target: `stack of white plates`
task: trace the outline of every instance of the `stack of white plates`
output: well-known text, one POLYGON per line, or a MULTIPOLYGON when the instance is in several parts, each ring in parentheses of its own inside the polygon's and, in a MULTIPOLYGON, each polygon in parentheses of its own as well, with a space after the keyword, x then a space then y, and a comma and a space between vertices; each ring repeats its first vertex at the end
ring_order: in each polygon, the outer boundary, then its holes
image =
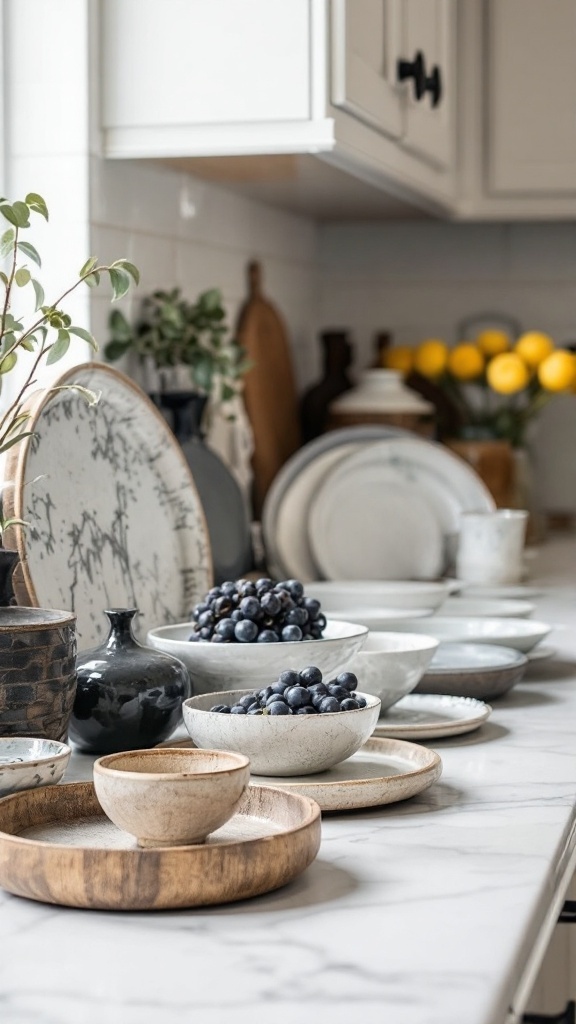
POLYGON ((492 497, 479 477, 466 463, 443 446, 389 427, 352 427, 330 432, 300 449, 285 465, 270 487, 263 511, 262 526, 270 572, 279 577, 294 577, 306 582, 313 580, 435 580, 446 573, 454 561, 460 513, 495 509, 492 497))

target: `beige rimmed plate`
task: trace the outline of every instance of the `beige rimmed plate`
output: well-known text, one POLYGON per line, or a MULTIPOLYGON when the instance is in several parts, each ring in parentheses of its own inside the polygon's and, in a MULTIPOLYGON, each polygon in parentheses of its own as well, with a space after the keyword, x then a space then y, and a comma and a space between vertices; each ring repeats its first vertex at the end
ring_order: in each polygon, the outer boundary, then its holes
POLYGON ((90 781, 24 791, 0 800, 0 886, 11 893, 46 903, 103 910, 159 910, 227 903, 273 891, 296 878, 312 863, 319 849, 321 834, 319 806, 307 797, 273 788, 249 786, 235 815, 203 844, 145 849, 137 848, 135 839, 115 826, 103 813, 90 781))
POLYGON ((354 755, 327 771, 315 775, 299 776, 287 778, 262 778, 253 775, 250 780, 257 785, 272 785, 279 789, 309 797, 316 801, 323 811, 342 811, 393 803, 410 798, 425 790, 440 777, 442 770, 442 761, 437 753, 419 745, 389 738, 384 739, 371 737, 354 755))
POLYGON ((477 728, 487 720, 492 711, 491 706, 475 698, 428 694, 409 694, 387 710, 385 715, 379 719, 373 735, 377 737, 386 737, 419 741, 467 733, 477 728))

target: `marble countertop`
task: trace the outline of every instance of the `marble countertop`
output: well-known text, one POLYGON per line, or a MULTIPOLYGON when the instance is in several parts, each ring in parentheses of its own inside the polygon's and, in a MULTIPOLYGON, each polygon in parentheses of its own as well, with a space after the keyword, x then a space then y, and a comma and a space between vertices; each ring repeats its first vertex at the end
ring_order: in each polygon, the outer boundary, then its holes
MULTIPOLYGON (((52 907, 0 893, 0 1019, 3 1024, 208 1024, 349 1024, 351 1019, 371 1024, 498 1024, 514 1018, 533 948, 551 929, 576 857, 576 539, 547 540, 531 562, 531 579, 546 586, 534 616, 558 625, 547 641, 558 649, 555 660, 534 663, 526 679, 496 704, 490 720, 476 733, 428 743, 442 755, 444 770, 441 780, 422 795, 397 806, 324 817, 322 846, 317 860, 299 880, 283 890, 237 905, 167 913, 119 914, 52 907)), ((76 757, 66 780, 89 776, 90 759, 76 757)))

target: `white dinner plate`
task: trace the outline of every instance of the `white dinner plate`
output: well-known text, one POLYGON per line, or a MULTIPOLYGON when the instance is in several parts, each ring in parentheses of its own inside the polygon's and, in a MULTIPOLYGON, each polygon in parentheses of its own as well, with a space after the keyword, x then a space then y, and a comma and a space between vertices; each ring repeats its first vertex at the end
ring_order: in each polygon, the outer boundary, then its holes
POLYGON ((306 595, 319 599, 322 605, 341 612, 351 608, 370 610, 375 609, 425 609, 431 612, 440 607, 453 591, 454 581, 447 579, 436 581, 383 581, 377 580, 313 581, 306 584, 306 595))
POLYGON ((535 609, 535 605, 527 601, 519 600, 497 599, 480 598, 464 596, 448 597, 438 610, 438 614, 443 616, 490 617, 500 618, 504 617, 525 618, 531 616, 535 609))
POLYGON ((211 585, 212 567, 209 536, 203 509, 187 460, 160 412, 135 383, 119 372, 95 362, 73 368, 57 380, 56 385, 76 383, 101 394, 99 402, 91 407, 77 391, 63 390, 43 394, 32 415, 29 426, 36 433, 11 450, 6 477, 14 481, 15 514, 30 525, 17 531, 17 543, 23 572, 17 597, 21 604, 74 611, 76 615, 79 651, 99 644, 110 628, 103 610, 113 607, 138 607, 140 614, 134 624, 140 637, 158 624, 183 621, 211 585))
POLYGON ((526 653, 530 662, 552 659, 557 653, 557 649, 551 645, 539 644, 535 647, 526 653))
POLYGON ((461 591, 467 597, 493 599, 531 600, 542 595, 542 589, 528 584, 504 585, 487 585, 475 584, 460 580, 461 591))
POLYGON ((389 738, 371 738, 352 756, 331 769, 318 774, 286 778, 250 776, 253 784, 272 786, 310 797, 318 803, 323 811, 351 810, 357 808, 383 805, 407 799, 426 789, 441 776, 442 762, 437 753, 419 745, 389 738))
POLYGON ((318 570, 314 562, 307 535, 307 509, 316 489, 318 477, 323 478, 325 462, 323 456, 334 450, 334 459, 337 463, 344 454, 340 449, 352 449, 388 437, 409 436, 407 432, 397 428, 377 425, 358 425, 327 432, 300 448, 284 465, 274 479, 267 493, 262 511, 262 530, 269 572, 278 579, 297 578, 304 582, 318 577, 318 570), (320 470, 314 466, 317 460, 321 461, 320 470))
POLYGON ((462 511, 493 510, 493 499, 479 477, 462 461, 441 445, 415 438, 389 438, 366 446, 341 460, 324 479, 310 505, 308 532, 313 557, 322 575, 329 579, 433 579, 446 572, 454 557, 460 517, 462 511))
POLYGON ((518 650, 497 645, 468 643, 444 643, 437 648, 428 667, 413 692, 428 694, 445 694, 470 697, 489 701, 504 694, 523 678, 528 662, 527 656, 518 650))
POLYGON ((409 694, 387 710, 384 716, 380 718, 373 734, 374 736, 413 740, 431 739, 462 734, 472 731, 484 723, 491 714, 492 708, 487 704, 474 698, 443 695, 409 694))
POLYGON ((529 619, 477 617, 473 618, 433 615, 424 618, 403 619, 394 624, 394 631, 423 633, 433 636, 445 643, 452 642, 469 642, 489 644, 497 644, 526 652, 530 650, 549 634, 552 628, 549 624, 529 619))
MULTIPOLYGON (((328 620, 347 621, 360 624, 372 631, 389 631, 395 629, 396 623, 417 618, 427 619, 432 617, 430 609, 419 609, 415 608, 407 609, 373 608, 368 609, 364 607, 356 608, 352 607, 345 611, 335 610, 326 608, 322 604, 322 611, 326 616, 328 620)), ((427 632, 423 628, 420 632, 427 632)))

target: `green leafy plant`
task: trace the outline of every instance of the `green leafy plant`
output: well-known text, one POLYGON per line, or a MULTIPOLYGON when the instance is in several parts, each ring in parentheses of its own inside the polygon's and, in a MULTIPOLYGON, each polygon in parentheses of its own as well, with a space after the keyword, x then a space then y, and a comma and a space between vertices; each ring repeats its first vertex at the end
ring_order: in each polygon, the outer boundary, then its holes
POLYGON ((194 389, 219 401, 227 401, 236 394, 239 380, 249 367, 242 347, 236 339, 230 337, 220 289, 212 289, 201 293, 195 302, 189 302, 182 297, 179 287, 169 291, 157 290, 143 300, 141 314, 135 325, 131 325, 121 311, 115 309, 109 317, 110 339, 104 350, 107 358, 114 362, 130 350, 134 351, 142 363, 149 357, 159 371, 183 365, 188 367, 194 389))
MULTIPOLYGON (((15 395, 0 415, 0 454, 34 433, 26 427, 31 416, 27 403, 34 391, 41 387, 38 377, 42 367, 54 364, 64 357, 75 336, 86 342, 95 352, 99 347, 89 331, 75 324, 62 307, 63 301, 83 283, 91 287, 99 286, 103 274, 108 276, 112 289, 112 302, 127 294, 132 283, 138 283, 139 271, 129 260, 120 259, 108 265, 100 264, 96 257, 90 257, 79 271, 77 279, 55 301, 47 303, 42 285, 33 274, 41 265, 41 258, 35 246, 22 238, 22 233, 31 226, 31 215, 38 215, 48 221, 49 213, 44 199, 36 193, 28 193, 24 200, 12 202, 0 197, 0 215, 8 225, 0 237, 0 264, 6 269, 0 270, 0 278, 5 292, 0 295, 0 402, 3 384, 8 374, 13 371, 24 352, 32 355, 25 364, 22 380, 15 395), (34 311, 29 324, 25 325, 22 317, 14 316, 11 309, 15 289, 26 289, 34 293, 34 311)), ((81 393, 89 403, 95 404, 99 396, 76 384, 48 388, 48 391, 75 390, 81 393)), ((15 523, 0 518, 0 531, 15 523)))

